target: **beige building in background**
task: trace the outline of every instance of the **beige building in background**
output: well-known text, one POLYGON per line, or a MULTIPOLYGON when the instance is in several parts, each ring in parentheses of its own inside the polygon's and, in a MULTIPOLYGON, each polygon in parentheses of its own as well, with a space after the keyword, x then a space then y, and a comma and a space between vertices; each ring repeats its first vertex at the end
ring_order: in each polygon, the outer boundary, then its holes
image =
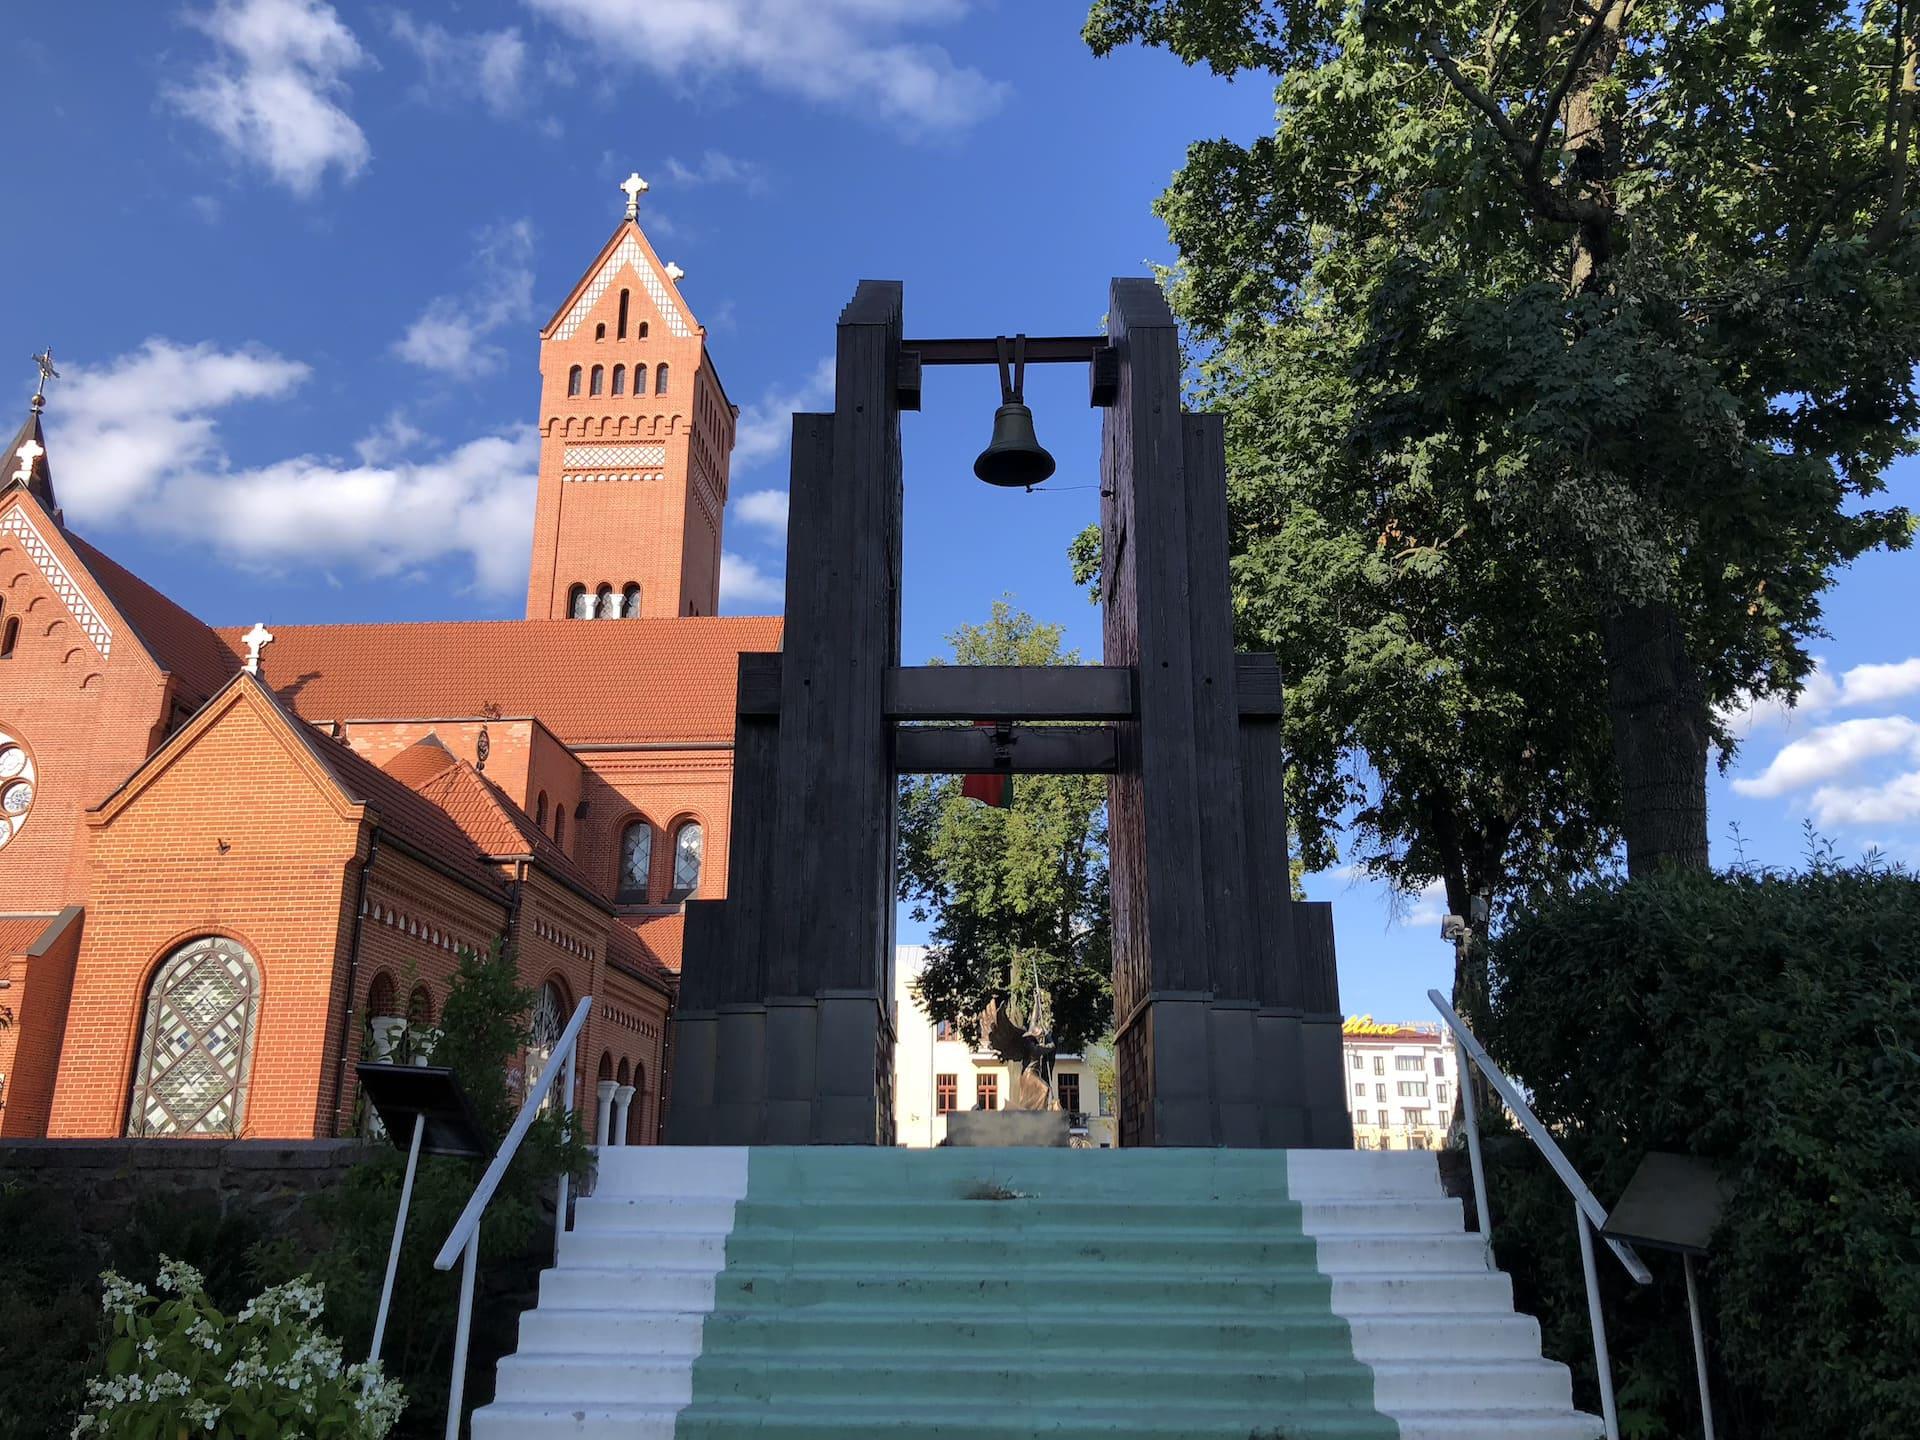
MULTIPOLYGON (((947 1114, 959 1110, 1007 1108, 1015 1082, 1017 1069, 988 1050, 975 1051, 958 1032, 935 1025, 920 1007, 912 991, 926 956, 925 946, 899 946, 894 967, 895 1020, 897 1036, 894 1091, 896 1143, 915 1148, 938 1146, 945 1140, 947 1114)), ((1052 1081, 1051 1107, 1069 1112, 1072 1145, 1106 1149, 1117 1144, 1117 1122, 1113 1114, 1113 1097, 1099 1087, 1097 1054, 1059 1056, 1052 1081)))
POLYGON ((1376 1023, 1371 1016, 1350 1017, 1343 1025, 1344 1080, 1357 1149, 1438 1149, 1444 1145, 1457 1094, 1459 1067, 1456 1048, 1438 1023, 1376 1023))

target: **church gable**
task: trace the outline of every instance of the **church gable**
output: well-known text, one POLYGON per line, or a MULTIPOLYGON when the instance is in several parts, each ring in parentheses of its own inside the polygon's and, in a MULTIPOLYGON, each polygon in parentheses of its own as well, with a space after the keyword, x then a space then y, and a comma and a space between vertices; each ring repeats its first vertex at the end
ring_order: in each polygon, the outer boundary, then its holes
MULTIPOLYGON (((0 645, 13 621, 24 619, 36 578, 63 608, 73 627, 103 662, 112 656, 118 620, 92 584, 83 584, 80 576, 92 580, 48 514, 21 489, 0 497, 0 600, 6 608, 0 614, 0 645)), ((15 632, 16 640, 32 637, 15 632)))
POLYGON ((643 296, 628 319, 635 327, 643 319, 657 319, 665 328, 665 334, 675 338, 691 338, 696 332, 696 325, 674 287, 678 267, 662 266, 636 224, 627 222, 550 323, 545 338, 555 341, 571 340, 623 275, 637 281, 643 296))

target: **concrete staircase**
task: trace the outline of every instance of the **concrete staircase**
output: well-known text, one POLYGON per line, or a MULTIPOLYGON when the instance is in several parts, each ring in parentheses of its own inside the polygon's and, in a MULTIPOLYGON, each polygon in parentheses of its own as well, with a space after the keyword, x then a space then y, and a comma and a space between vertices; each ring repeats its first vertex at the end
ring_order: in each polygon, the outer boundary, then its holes
POLYGON ((548 1437, 861 1440, 1219 1436, 1229 1440, 1596 1440, 1601 1424, 1573 1410, 1567 1369, 1541 1359, 1536 1322, 1513 1312, 1510 1288, 1440 1187, 1435 1156, 1419 1152, 725 1149, 632 1148, 601 1151, 598 1178, 521 1328, 518 1352, 500 1364, 496 1402, 474 1414, 474 1440, 544 1440, 548 1437))

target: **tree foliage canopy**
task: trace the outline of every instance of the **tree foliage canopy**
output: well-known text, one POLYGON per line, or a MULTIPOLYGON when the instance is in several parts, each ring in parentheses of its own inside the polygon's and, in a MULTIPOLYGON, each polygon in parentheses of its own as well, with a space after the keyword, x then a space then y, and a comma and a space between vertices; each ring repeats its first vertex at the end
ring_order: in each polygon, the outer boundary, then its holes
MULTIPOLYGON (((903 777, 900 787, 898 893, 916 920, 931 923, 929 952, 917 993, 928 1016, 955 1024, 975 1045, 981 1041, 980 1018, 990 1001, 999 1001, 1020 1023, 1030 1023, 1037 1002, 1042 1025, 1062 1051, 1080 1051, 1111 1027, 1111 1004, 1104 777, 1083 775, 1017 776, 1010 808, 995 808, 963 795, 958 777, 903 777)), ((1080 664, 1078 651, 1061 649, 1062 626, 1042 623, 1001 599, 984 625, 962 625, 950 637, 954 663, 965 665, 1080 664)))
MULTIPOLYGON (((1202 140, 1158 206, 1182 255, 1177 296, 1183 319, 1215 356, 1214 386, 1258 376, 1243 456, 1278 434, 1348 541, 1370 527, 1376 552, 1430 583, 1436 615, 1470 625, 1515 602, 1539 614, 1486 641, 1560 645, 1531 655, 1557 673, 1513 692, 1529 698, 1570 682, 1607 697, 1630 850, 1640 822, 1692 787, 1699 814, 1673 852, 1704 860, 1704 770, 1715 705, 1741 693, 1792 692, 1805 676, 1833 569, 1870 548, 1909 542, 1909 517, 1869 503, 1890 460, 1913 449, 1920 333, 1920 228, 1914 217, 1914 7, 1807 0, 1729 5, 1620 0, 1371 0, 1351 6, 1253 0, 1096 0, 1086 30, 1096 51, 1143 40, 1228 75, 1265 70, 1277 76, 1277 130, 1251 143, 1202 140)), ((1283 558, 1241 555, 1243 607, 1283 558)))

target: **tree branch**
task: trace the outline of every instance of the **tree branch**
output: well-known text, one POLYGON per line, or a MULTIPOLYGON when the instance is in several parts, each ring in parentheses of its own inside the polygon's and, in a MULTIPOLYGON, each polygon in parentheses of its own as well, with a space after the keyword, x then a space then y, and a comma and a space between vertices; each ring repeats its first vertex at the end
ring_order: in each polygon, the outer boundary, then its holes
POLYGON ((1529 184, 1538 183, 1540 168, 1553 126, 1568 95, 1600 40, 1609 33, 1617 35, 1624 26, 1627 7, 1625 0, 1618 4, 1602 1, 1582 33, 1558 82, 1546 101, 1525 172, 1529 184))

